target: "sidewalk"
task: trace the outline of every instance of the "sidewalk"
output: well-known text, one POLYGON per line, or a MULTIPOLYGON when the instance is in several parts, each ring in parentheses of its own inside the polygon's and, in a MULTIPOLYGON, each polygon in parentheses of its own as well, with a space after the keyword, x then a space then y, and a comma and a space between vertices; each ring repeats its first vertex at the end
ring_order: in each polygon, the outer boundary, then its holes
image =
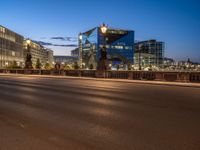
POLYGON ((116 79, 100 78, 83 77, 61 76, 57 76, 47 75, 31 75, 15 74, 0 74, 0 78, 1 76, 6 77, 26 77, 41 78, 45 78, 62 79, 74 79, 89 80, 102 81, 121 82, 131 83, 142 84, 148 84, 157 85, 174 86, 187 87, 200 88, 200 83, 190 83, 174 82, 160 81, 156 81, 140 80, 136 80, 120 79, 116 79))

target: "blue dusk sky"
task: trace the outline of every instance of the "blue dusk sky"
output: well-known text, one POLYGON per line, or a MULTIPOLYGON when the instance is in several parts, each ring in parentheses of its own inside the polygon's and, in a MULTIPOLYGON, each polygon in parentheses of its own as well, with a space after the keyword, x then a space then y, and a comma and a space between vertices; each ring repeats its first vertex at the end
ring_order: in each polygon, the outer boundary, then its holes
POLYGON ((26 37, 28 37, 34 40, 47 42, 57 46, 50 46, 54 51, 55 55, 70 55, 70 50, 74 48, 77 44, 77 36, 79 33, 100 25, 104 22, 110 27, 126 29, 130 29, 135 31, 135 40, 141 40, 156 39, 166 43, 165 54, 166 57, 170 57, 179 60, 186 60, 187 58, 191 58, 191 60, 200 62, 200 0, 100 0, 102 1, 94 0, 2 0, 0 6, 0 24, 26 37))

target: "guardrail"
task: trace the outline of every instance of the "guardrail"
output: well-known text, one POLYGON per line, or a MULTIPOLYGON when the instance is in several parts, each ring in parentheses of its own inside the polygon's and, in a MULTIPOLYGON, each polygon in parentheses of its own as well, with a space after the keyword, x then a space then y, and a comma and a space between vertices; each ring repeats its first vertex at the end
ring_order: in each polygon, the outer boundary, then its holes
POLYGON ((0 73, 14 74, 18 74, 37 75, 41 75, 68 76, 83 77, 102 78, 120 79, 139 80, 151 80, 162 81, 181 82, 191 82, 200 83, 200 72, 170 72, 162 71, 164 72, 148 71, 105 71, 105 72, 93 70, 24 70, 4 69, 0 69, 0 73))

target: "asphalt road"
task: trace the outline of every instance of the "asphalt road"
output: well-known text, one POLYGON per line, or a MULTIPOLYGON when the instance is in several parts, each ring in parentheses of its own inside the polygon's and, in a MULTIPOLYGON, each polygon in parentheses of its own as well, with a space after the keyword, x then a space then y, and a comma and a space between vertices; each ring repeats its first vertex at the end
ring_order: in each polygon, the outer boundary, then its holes
POLYGON ((102 81, 75 79, 55 79, 24 77, 0 77, 0 150, 200 150, 200 88, 154 85, 141 84, 106 81, 102 81))

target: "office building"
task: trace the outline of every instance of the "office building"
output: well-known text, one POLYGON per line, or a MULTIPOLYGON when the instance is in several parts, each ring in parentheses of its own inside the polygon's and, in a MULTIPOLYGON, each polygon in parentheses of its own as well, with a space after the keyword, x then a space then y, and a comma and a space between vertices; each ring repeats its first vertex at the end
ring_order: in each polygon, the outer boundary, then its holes
POLYGON ((155 40, 149 40, 147 41, 142 41, 135 43, 134 63, 136 66, 147 67, 153 66, 160 67, 163 65, 164 55, 164 42, 160 42, 155 40))
POLYGON ((25 40, 24 41, 24 61, 26 61, 26 59, 28 52, 32 57, 31 61, 32 59, 33 68, 35 68, 38 58, 42 66, 45 66, 48 62, 51 66, 52 65, 54 61, 53 58, 53 51, 49 49, 44 47, 38 43, 34 41, 27 39, 25 40))
POLYGON ((46 62, 49 63, 51 65, 53 65, 54 61, 54 59, 53 54, 54 56, 53 50, 46 48, 46 57, 47 55, 46 62))
POLYGON ((167 67, 176 65, 175 61, 171 58, 164 57, 166 58, 163 59, 163 63, 164 67, 167 67))
POLYGON ((134 50, 134 31, 130 30, 124 30, 118 29, 108 28, 105 34, 103 33, 102 32, 100 27, 96 27, 92 29, 79 35, 79 62, 80 66, 82 69, 86 69, 91 68, 96 69, 100 61, 101 55, 101 50, 105 45, 107 54, 107 60, 111 68, 116 68, 119 66, 123 68, 128 68, 126 67, 132 64, 133 64, 134 50))
POLYGON ((0 25, 0 68, 5 68, 10 66, 16 64, 16 66, 21 67, 23 66, 24 59, 23 54, 23 36, 20 35, 0 25))

